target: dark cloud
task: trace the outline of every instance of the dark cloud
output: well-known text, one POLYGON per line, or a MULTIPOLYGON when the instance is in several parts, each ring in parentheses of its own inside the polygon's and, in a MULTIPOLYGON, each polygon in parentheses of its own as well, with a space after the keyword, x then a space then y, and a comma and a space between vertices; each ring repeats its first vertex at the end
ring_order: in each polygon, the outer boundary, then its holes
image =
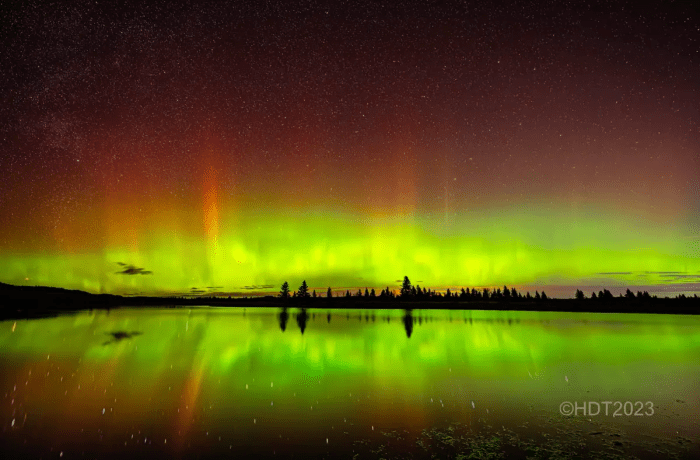
POLYGON ((133 275, 148 275, 154 273, 151 271, 143 269, 145 268, 140 268, 133 265, 128 265, 121 262, 116 263, 125 269, 124 270, 116 272, 116 274, 133 275))

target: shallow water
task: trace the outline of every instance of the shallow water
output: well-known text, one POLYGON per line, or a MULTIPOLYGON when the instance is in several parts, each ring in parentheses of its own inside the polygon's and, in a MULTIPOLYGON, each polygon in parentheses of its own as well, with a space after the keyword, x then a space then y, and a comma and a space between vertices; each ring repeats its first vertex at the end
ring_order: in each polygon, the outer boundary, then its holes
MULTIPOLYGON (((430 455, 424 436, 459 426, 468 436, 515 436, 536 444, 575 440, 588 455, 635 456, 640 458, 695 457, 700 454, 700 318, 694 316, 413 310, 298 310, 210 308, 120 309, 0 323, 2 450, 18 456, 80 458, 175 456, 182 457, 233 455, 364 458, 397 456, 419 458, 430 455), (572 415, 561 415, 567 401, 578 407, 572 415), (594 409, 601 407, 597 415, 584 414, 584 409, 594 409)), ((450 457, 455 452, 441 451, 440 457, 450 457)), ((499 447, 500 454, 508 456, 508 448, 499 447)))

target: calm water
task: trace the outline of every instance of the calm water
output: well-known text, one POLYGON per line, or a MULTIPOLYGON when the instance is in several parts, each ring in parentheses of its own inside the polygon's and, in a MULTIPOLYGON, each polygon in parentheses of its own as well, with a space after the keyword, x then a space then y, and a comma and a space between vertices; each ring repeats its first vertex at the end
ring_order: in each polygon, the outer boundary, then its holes
POLYGON ((435 453, 444 458, 475 447, 473 439, 508 440, 521 446, 491 445, 493 455, 514 456, 540 445, 539 458, 563 458, 577 445, 584 456, 659 458, 700 458, 700 318, 684 316, 415 310, 410 314, 397 310, 356 311, 317 309, 302 314, 296 307, 284 314, 272 309, 203 308, 186 309, 122 309, 79 313, 52 318, 0 322, 0 341, 2 450, 16 456, 39 458, 171 457, 256 456, 265 457, 422 458, 435 453), (591 401, 601 403, 599 415, 561 415, 559 406, 566 401, 580 406, 591 401), (444 437, 444 433, 460 433, 459 443, 444 437), (604 401, 612 402, 606 417, 604 401))

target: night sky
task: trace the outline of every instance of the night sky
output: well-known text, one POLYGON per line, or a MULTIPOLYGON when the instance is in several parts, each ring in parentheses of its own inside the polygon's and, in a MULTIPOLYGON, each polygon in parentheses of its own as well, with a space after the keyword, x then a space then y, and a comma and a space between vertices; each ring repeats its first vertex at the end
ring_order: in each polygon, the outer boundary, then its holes
POLYGON ((494 5, 440 2, 234 2, 57 2, 50 5, 32 1, 0 8, 0 282, 54 286, 120 294, 197 293, 252 294, 278 290, 285 279, 294 288, 305 278, 312 289, 397 286, 404 275, 424 287, 495 286, 546 289, 550 296, 572 297, 576 289, 639 287, 661 296, 700 292, 700 18, 690 2, 513 2, 494 5))

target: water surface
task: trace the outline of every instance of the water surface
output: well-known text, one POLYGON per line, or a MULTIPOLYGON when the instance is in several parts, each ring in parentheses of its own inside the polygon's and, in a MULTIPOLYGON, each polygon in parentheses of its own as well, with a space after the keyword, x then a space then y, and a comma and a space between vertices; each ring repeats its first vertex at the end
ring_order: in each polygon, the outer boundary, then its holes
MULTIPOLYGON (((505 446, 485 446, 504 456, 523 454, 523 446, 581 444, 582 455, 655 458, 699 456, 700 319, 693 316, 414 310, 290 310, 207 308, 120 309, 0 323, 2 449, 17 455, 39 457, 118 457, 252 455, 271 457, 377 458, 382 457, 422 458, 436 452, 446 458, 474 448, 473 439, 520 439, 520 450, 505 446), (559 410, 563 402, 582 405, 610 401, 609 414, 585 415, 582 409, 566 417, 559 410), (443 433, 461 433, 461 441, 444 441, 443 433)), ((551 446, 532 458, 553 458, 551 446)))

